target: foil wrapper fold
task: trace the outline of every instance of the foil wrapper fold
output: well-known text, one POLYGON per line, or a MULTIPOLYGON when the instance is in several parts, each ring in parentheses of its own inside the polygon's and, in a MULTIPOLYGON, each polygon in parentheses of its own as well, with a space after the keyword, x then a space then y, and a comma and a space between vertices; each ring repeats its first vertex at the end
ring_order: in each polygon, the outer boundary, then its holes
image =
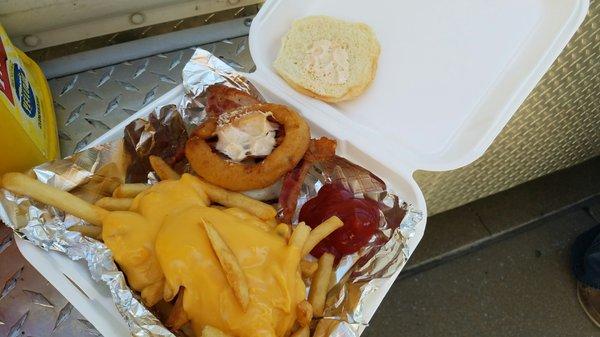
MULTIPOLYGON (((159 108, 147 118, 134 121, 124 131, 123 140, 90 148, 64 159, 41 164, 32 170, 37 179, 45 183, 70 192, 90 202, 109 195, 121 182, 157 182, 148 162, 149 155, 159 155, 180 172, 190 171, 183 152, 189 131, 202 122, 205 117, 206 90, 210 85, 219 83, 243 90, 261 98, 256 88, 240 74, 218 58, 204 50, 198 49, 183 69, 183 82, 185 93, 179 105, 167 105, 159 108)), ((417 224, 422 220, 422 213, 403 201, 389 190, 383 181, 367 170, 341 157, 337 157, 332 160, 313 167, 304 182, 297 209, 313 196, 324 183, 341 182, 358 197, 376 200, 380 204, 381 215, 379 233, 368 245, 355 254, 342 258, 336 269, 337 284, 328 292, 324 320, 330 337, 358 336, 368 324, 367 312, 372 304, 374 294, 378 289, 390 284, 406 262, 409 255, 407 240, 414 235, 417 224)), ((68 230, 70 226, 83 224, 82 220, 49 206, 2 189, 0 195, 0 217, 15 233, 43 249, 61 252, 73 260, 86 260, 91 277, 109 290, 116 307, 127 323, 134 337, 159 337, 174 336, 140 300, 139 295, 130 290, 123 274, 113 260, 111 252, 103 243, 68 230)))

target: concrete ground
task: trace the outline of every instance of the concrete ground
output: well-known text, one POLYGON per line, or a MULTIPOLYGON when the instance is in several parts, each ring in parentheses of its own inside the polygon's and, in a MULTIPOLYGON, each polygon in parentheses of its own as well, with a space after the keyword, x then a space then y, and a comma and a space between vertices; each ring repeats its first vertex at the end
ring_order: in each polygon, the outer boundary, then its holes
POLYGON ((589 228, 600 224, 600 158, 595 158, 582 164, 431 218, 422 243, 414 254, 415 258, 397 280, 373 319, 364 336, 445 336, 600 336, 600 329, 591 323, 577 302, 575 283, 570 271, 570 245, 577 236, 589 228))

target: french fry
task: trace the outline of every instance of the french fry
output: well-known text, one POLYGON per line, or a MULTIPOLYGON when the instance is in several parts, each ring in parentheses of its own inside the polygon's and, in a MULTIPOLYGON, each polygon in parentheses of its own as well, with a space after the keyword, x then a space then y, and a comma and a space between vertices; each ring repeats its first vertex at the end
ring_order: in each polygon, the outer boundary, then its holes
POLYGON ((279 223, 275 228, 275 233, 280 236, 287 240, 289 240, 289 239, 291 235, 291 226, 287 224, 283 223, 279 223))
POLYGON ((69 193, 45 184, 22 173, 7 173, 2 176, 2 186, 6 189, 19 194, 26 195, 40 202, 53 206, 82 219, 91 224, 98 226, 102 226, 102 218, 108 214, 108 211, 87 202, 69 193))
POLYGON ((109 177, 111 178, 106 178, 104 179, 100 182, 98 190, 105 195, 112 195, 113 191, 119 186, 122 184, 122 180, 116 177, 109 177))
POLYGON ((113 197, 118 198, 133 198, 150 187, 150 185, 139 183, 126 183, 128 184, 123 184, 119 186, 115 189, 113 193, 113 197))
POLYGON ((98 240, 102 241, 102 228, 98 226, 78 225, 74 225, 68 228, 69 231, 75 231, 80 233, 85 236, 98 240))
POLYGON ((303 248, 302 252, 302 256, 309 254, 316 245, 322 240, 337 229, 343 226, 343 222, 336 216, 333 216, 328 219, 313 229, 310 234, 303 248))
POLYGON ((290 337, 310 337, 310 330, 308 326, 304 326, 294 332, 290 337))
POLYGON ((176 180, 180 178, 180 175, 171 168, 162 158, 157 156, 151 155, 149 157, 149 161, 152 168, 156 173, 161 180, 176 180))
POLYGON ((125 211, 129 210, 133 202, 133 198, 119 198, 105 197, 98 200, 95 204, 97 206, 105 209, 111 211, 125 211))
POLYGON ((111 177, 109 178, 97 175, 93 175, 87 183, 83 185, 77 187, 70 191, 70 193, 88 202, 93 203, 98 200, 98 197, 107 196, 111 196, 115 188, 121 185, 121 181, 115 177, 111 177))
POLYGON ((173 300, 177 295, 178 291, 178 288, 176 293, 175 290, 176 289, 172 289, 168 282, 164 282, 163 291, 163 299, 164 301, 169 302, 173 300))
POLYGON ((24 174, 34 179, 38 178, 37 177, 34 170, 32 169, 28 169, 30 170, 27 170, 24 174))
POLYGON ((337 280, 335 272, 332 271, 329 282, 327 290, 328 293, 337 283, 337 280))
POLYGON ((277 220, 276 218, 273 218, 264 220, 263 221, 273 227, 277 226, 278 224, 277 220))
POLYGON ((197 177, 187 173, 184 173, 180 179, 181 182, 188 185, 193 188, 196 192, 198 197, 202 202, 204 206, 208 206, 212 203, 200 179, 197 177))
POLYGON ((224 211, 239 218, 243 220, 253 219, 254 220, 259 220, 260 222, 260 218, 244 210, 237 207, 229 207, 224 211))
POLYGON ((185 288, 181 287, 179 290, 176 301, 172 308, 166 321, 166 326, 171 328, 176 331, 178 330, 189 321, 189 319, 184 309, 183 304, 183 297, 185 288))
POLYGON ((300 263, 300 267, 301 273, 303 278, 307 278, 311 277, 315 273, 318 268, 318 264, 316 260, 310 260, 312 261, 306 260, 301 260, 300 263))
POLYGON ((203 221, 205 230, 207 234, 209 241, 222 267, 227 280, 233 291, 235 296, 239 301, 243 311, 247 310, 249 303, 249 289, 245 275, 236 257, 220 235, 212 226, 201 219, 203 221))
POLYGON ((274 218, 276 215, 276 210, 270 205, 248 197, 240 193, 229 191, 220 187, 211 184, 205 181, 200 180, 203 187, 209 198, 215 202, 228 207, 236 207, 256 216, 262 220, 268 220, 274 218))
POLYGON ((262 230, 269 232, 273 229, 270 225, 266 223, 254 215, 236 207, 230 207, 223 211, 245 221, 246 222, 262 230))
POLYGON ((112 195, 112 193, 116 187, 123 183, 121 177, 121 171, 118 165, 114 162, 111 162, 104 165, 97 170, 95 174, 91 177, 90 182, 82 186, 87 187, 92 182, 96 182, 97 188, 91 187, 96 191, 98 191, 104 195, 112 195))
POLYGON ((308 299, 313 308, 313 316, 322 318, 329 284, 335 258, 331 253, 324 253, 319 259, 319 265, 317 270, 313 276, 309 293, 308 299))
POLYGON ((227 334, 216 328, 208 325, 207 325, 203 327, 200 337, 232 337, 231 335, 227 334))
POLYGON ((141 294, 142 299, 144 304, 148 307, 152 307, 157 303, 163 298, 163 294, 164 282, 156 282, 142 289, 141 294))
POLYGON ((312 306, 308 301, 304 300, 304 301, 299 302, 296 309, 296 314, 297 320, 300 325, 300 326, 305 327, 309 326, 313 316, 313 310, 312 306))
POLYGON ((301 251, 305 244, 305 243, 309 236, 312 229, 303 222, 300 222, 293 231, 289 241, 289 245, 291 246, 295 246, 296 247, 301 251))
MULTIPOLYGON (((301 255, 301 251, 304 244, 310 233, 311 228, 301 221, 294 229, 288 241, 288 247, 285 258, 284 267, 284 276, 291 278, 297 277, 299 270, 299 264, 302 258, 301 255)), ((293 304, 288 300, 286 305, 288 309, 286 310, 293 310, 293 304)))
POLYGON ((330 319, 321 319, 317 325, 313 334, 313 337, 326 337, 331 335, 335 328, 339 323, 339 321, 330 319))

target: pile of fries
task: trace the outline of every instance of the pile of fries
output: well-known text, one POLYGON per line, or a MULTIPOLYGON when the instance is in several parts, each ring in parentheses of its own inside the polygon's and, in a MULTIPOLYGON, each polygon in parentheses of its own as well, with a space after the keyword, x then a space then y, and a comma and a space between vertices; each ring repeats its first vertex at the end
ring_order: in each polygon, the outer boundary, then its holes
MULTIPOLYGON (((333 255, 325 253, 318 260, 309 255, 310 251, 322 240, 337 229, 343 226, 342 220, 334 216, 313 229, 301 222, 293 228, 290 224, 275 222, 276 210, 270 205, 208 183, 200 178, 192 177, 206 196, 205 204, 212 208, 216 208, 264 231, 273 233, 287 240, 287 244, 300 252, 300 260, 291 263, 306 284, 310 287, 307 298, 297 303, 295 312, 296 322, 292 330, 285 333, 294 337, 310 337, 312 319, 323 317, 327 294, 336 281, 333 255)), ((151 185, 143 184, 122 184, 115 188, 111 197, 104 197, 92 204, 70 193, 44 184, 25 174, 19 173, 7 173, 2 178, 2 187, 17 194, 26 195, 38 201, 55 207, 84 220, 86 224, 72 226, 68 229, 97 240, 103 241, 103 222, 112 212, 132 211, 135 200, 151 189, 151 185)), ((226 241, 212 225, 202 220, 202 224, 222 271, 242 310, 247 310, 252 290, 238 259, 226 241)), ((168 291, 160 286, 151 291, 136 289, 141 292, 146 305, 155 305, 164 298, 171 299, 164 324, 174 330, 179 330, 189 321, 195 319, 187 314, 183 306, 184 287, 167 295, 168 291)), ((161 181, 175 181, 183 178, 159 157, 149 156, 151 166, 161 181)), ((314 328, 313 336, 326 337, 336 323, 332 320, 320 319, 314 328)), ((231 336, 216 327, 205 325, 200 332, 201 337, 231 336)))

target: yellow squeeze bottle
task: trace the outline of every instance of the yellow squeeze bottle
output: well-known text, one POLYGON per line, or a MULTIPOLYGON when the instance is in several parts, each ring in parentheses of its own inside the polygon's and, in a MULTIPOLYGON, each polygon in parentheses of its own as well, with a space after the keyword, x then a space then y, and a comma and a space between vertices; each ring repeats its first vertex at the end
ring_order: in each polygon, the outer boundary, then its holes
POLYGON ((59 154, 57 131, 51 93, 44 75, 38 65, 21 51, 13 46, 2 26, 0 26, 0 175, 10 171, 23 171, 43 162, 55 159, 59 154))

